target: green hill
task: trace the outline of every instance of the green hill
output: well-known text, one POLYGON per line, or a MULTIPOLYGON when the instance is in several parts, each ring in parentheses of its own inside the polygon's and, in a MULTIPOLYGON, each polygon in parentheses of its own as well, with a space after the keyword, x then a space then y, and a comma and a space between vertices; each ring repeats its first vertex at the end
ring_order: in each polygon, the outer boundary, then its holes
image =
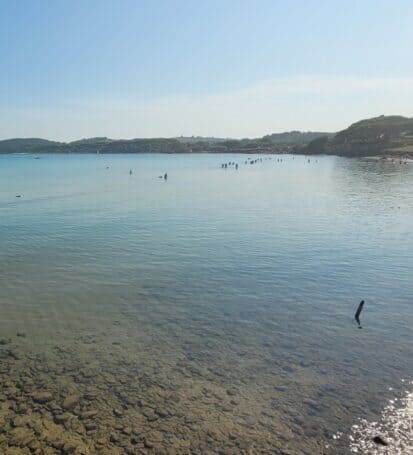
POLYGON ((72 145, 76 145, 89 144, 89 145, 94 144, 100 144, 104 143, 113 142, 112 140, 106 137, 94 137, 92 138, 86 138, 78 140, 73 141, 68 144, 72 145))
POLYGON ((291 132, 275 133, 270 135, 264 136, 264 139, 268 139, 271 143, 275 144, 294 145, 303 145, 307 144, 313 140, 322 137, 333 137, 334 133, 320 132, 316 132, 308 131, 310 132, 293 131, 289 131, 291 132))
POLYGON ((401 116, 381 116, 373 118, 359 121, 351 125, 346 129, 339 132, 331 138, 326 137, 316 139, 303 148, 299 149, 299 153, 310 154, 329 154, 347 156, 372 156, 395 155, 400 156, 404 155, 409 156, 413 156, 413 118, 409 118, 401 116))
POLYGON ((247 154, 262 153, 289 153, 312 154, 325 154, 347 156, 370 156, 374 155, 413 156, 413 118, 398 116, 381 116, 356 122, 338 133, 307 132, 293 131, 268 135, 261 138, 249 139, 225 139, 209 137, 151 138, 124 140, 115 140, 104 137, 87 138, 67 143, 50 141, 36 138, 18 139, 11 139, 0 141, 0 154, 11 153, 127 153, 200 153, 205 152, 214 153, 243 153, 247 154))
POLYGON ((59 142, 55 142, 39 139, 11 139, 0 141, 0 154, 13 153, 30 153, 34 154, 43 153, 179 153, 191 151, 189 146, 181 143, 175 139, 163 139, 165 138, 122 140, 113 140, 106 138, 89 138, 67 143, 59 142))
POLYGON ((11 139, 0 141, 0 153, 37 153, 46 152, 50 150, 60 146, 62 143, 36 138, 18 138, 14 139, 11 139))

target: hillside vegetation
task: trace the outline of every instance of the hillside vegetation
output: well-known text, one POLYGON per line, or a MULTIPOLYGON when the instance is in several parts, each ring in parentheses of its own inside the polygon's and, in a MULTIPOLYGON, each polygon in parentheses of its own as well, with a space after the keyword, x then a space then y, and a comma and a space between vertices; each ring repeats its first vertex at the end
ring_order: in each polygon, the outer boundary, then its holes
POLYGON ((271 143, 275 144, 286 145, 304 145, 308 143, 321 137, 333 137, 335 133, 317 132, 312 132, 290 131, 292 132, 275 133, 270 135, 264 136, 264 139, 268 139, 271 143))
MULTIPOLYGON (((39 139, 13 139, 0 141, 0 153, 119 153, 200 153, 205 152, 214 153, 285 153, 291 150, 293 146, 305 144, 304 138, 308 133, 293 132, 295 133, 283 133, 279 135, 273 135, 255 139, 225 139, 196 137, 186 138, 154 138, 148 139, 114 140, 103 137, 83 139, 66 143, 53 142, 39 139), (282 138, 273 139, 277 136, 282 136, 282 138)), ((326 133, 313 133, 317 135, 326 133)))
POLYGON ((44 152, 51 151, 62 144, 58 142, 49 141, 44 139, 32 138, 26 138, 24 139, 11 139, 0 141, 0 153, 39 153, 44 152))
POLYGON ((297 151, 297 152, 307 154, 330 154, 346 156, 378 156, 382 155, 413 156, 413 118, 409 118, 400 116, 381 116, 373 118, 359 121, 351 125, 346 129, 339 132, 331 138, 326 137, 316 139, 297 151))
POLYGON ((34 138, 26 139, 11 139, 0 141, 0 154, 11 153, 119 153, 200 153, 204 152, 213 153, 243 153, 247 154, 260 153, 326 154, 348 156, 382 156, 388 155, 409 156, 413 157, 413 118, 398 116, 382 116, 360 121, 337 133, 309 132, 294 131, 267 135, 261 138, 251 139, 230 139, 207 137, 151 138, 145 139, 115 140, 104 137, 87 138, 66 143, 34 138))

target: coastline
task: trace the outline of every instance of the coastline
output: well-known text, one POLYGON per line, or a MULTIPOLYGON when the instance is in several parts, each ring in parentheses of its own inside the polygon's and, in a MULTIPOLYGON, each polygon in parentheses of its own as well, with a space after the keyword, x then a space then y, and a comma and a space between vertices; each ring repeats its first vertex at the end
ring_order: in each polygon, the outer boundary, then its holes
POLYGON ((325 153, 321 152, 308 154, 289 150, 284 151, 240 150, 233 150, 225 152, 219 151, 203 150, 205 151, 190 151, 176 152, 172 151, 156 152, 122 152, 106 151, 102 152, 98 151, 80 151, 76 152, 66 151, 49 151, 27 152, 0 152, 0 156, 33 156, 34 158, 42 156, 63 155, 158 155, 176 155, 180 156, 191 155, 231 155, 235 154, 246 155, 287 155, 309 157, 326 157, 359 158, 366 158, 374 160, 385 160, 390 161, 395 159, 407 161, 413 160, 413 151, 408 153, 404 152, 388 154, 353 154, 325 153))
POLYGON ((270 134, 259 138, 228 139, 209 137, 196 137, 113 139, 106 137, 97 137, 66 142, 53 141, 39 138, 19 138, 0 140, 0 154, 11 153, 31 153, 35 154, 58 153, 76 153, 117 154, 162 153, 166 154, 197 153, 268 154, 321 155, 354 157, 387 156, 398 158, 408 157, 413 158, 413 119, 401 116, 381 116, 355 122, 347 128, 335 133, 294 131, 270 134))

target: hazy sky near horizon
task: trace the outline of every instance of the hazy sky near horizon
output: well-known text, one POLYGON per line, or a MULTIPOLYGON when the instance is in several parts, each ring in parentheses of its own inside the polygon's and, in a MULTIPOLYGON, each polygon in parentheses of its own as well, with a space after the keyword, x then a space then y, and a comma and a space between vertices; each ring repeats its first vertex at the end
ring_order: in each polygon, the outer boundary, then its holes
POLYGON ((384 114, 413 115, 413 0, 290 0, 206 0, 202 1, 176 0, 0 0, 0 139, 12 137, 41 137, 64 140, 95 136, 119 138, 190 135, 237 137, 253 137, 292 129, 336 131, 359 119, 384 114))

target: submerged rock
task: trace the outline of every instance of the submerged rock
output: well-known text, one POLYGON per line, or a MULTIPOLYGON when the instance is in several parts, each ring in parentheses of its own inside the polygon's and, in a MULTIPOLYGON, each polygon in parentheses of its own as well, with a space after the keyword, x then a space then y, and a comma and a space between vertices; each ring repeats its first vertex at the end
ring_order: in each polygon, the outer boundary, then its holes
POLYGON ((130 435, 132 432, 132 428, 130 427, 125 427, 122 429, 122 433, 126 435, 130 435))
POLYGON ((90 419, 96 417, 98 415, 98 411, 94 410, 89 410, 91 411, 86 411, 81 413, 79 417, 80 417, 81 420, 90 419))
POLYGON ((96 423, 92 422, 86 422, 85 425, 85 429, 88 431, 92 431, 97 429, 97 427, 96 423))
POLYGON ((28 428, 22 427, 18 427, 13 429, 10 433, 9 443, 10 445, 19 447, 23 448, 28 446, 30 442, 34 439, 34 434, 32 430, 28 428))
POLYGON ((388 442, 383 439, 379 434, 372 439, 375 444, 384 446, 388 446, 388 442))
POLYGON ((31 398, 36 402, 42 404, 52 401, 53 397, 51 393, 46 391, 38 391, 40 392, 36 392, 32 393, 31 398))
POLYGON ((54 419, 57 424, 62 424, 69 420, 74 415, 67 413, 62 413, 64 414, 59 414, 54 416, 54 419))
POLYGON ((78 394, 71 394, 73 395, 68 395, 64 400, 62 405, 64 409, 73 409, 79 403, 81 396, 78 394))
POLYGON ((22 416, 18 416, 12 420, 12 426, 15 427, 24 427, 30 424, 31 420, 30 416, 26 415, 22 416))

